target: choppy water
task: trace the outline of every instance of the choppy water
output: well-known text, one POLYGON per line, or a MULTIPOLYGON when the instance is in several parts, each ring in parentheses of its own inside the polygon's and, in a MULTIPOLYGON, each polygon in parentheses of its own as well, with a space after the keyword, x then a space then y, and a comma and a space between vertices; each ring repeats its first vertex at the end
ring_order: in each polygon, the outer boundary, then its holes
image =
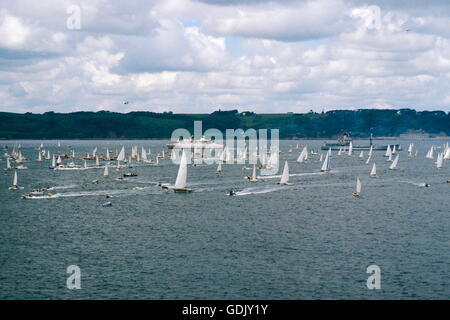
MULTIPOLYGON (((215 166, 189 167, 188 181, 194 192, 190 194, 176 194, 164 191, 155 184, 160 181, 174 183, 178 167, 165 159, 160 166, 140 166, 133 169, 139 176, 125 181, 115 181, 125 170, 118 172, 110 168, 110 178, 102 178, 103 169, 91 169, 83 171, 56 171, 48 169, 49 162, 26 161, 29 170, 18 170, 19 183, 25 190, 10 191, 13 172, 3 170, 0 188, 0 298, 47 299, 410 299, 448 299, 450 283, 450 182, 450 161, 446 161, 443 169, 437 169, 433 160, 425 159, 425 153, 431 144, 442 145, 444 141, 415 141, 420 153, 417 158, 409 158, 404 150, 400 155, 399 170, 390 171, 382 152, 375 152, 374 160, 377 164, 379 179, 368 178, 371 167, 354 157, 332 155, 332 172, 325 174, 318 173, 321 165, 317 156, 311 156, 307 163, 294 162, 301 150, 286 151, 298 141, 281 141, 281 163, 289 159, 292 186, 277 186, 278 177, 265 177, 263 182, 251 183, 242 178, 251 171, 242 169, 243 165, 224 165, 222 176, 216 177, 215 166), (32 189, 50 185, 56 186, 57 197, 49 199, 21 200, 20 195, 32 189), (66 267, 74 264, 81 268, 81 290, 67 290, 66 285, 66 267), (374 263, 381 268, 381 290, 368 290, 366 268, 374 263), (362 182, 362 198, 352 197, 357 174, 362 182), (238 196, 230 197, 225 194, 231 188, 238 190, 238 196), (114 204, 106 209, 100 205, 109 200, 114 204), (101 184, 90 184, 92 179, 101 179, 101 184), (419 187, 424 182, 432 184, 429 188, 419 187), (111 199, 105 199, 106 194, 114 195, 111 199), (139 185, 144 190, 132 190, 139 185)), ((52 153, 60 150, 69 153, 69 145, 82 155, 98 146, 101 153, 107 147, 115 149, 124 144, 129 155, 132 145, 151 147, 154 152, 164 148, 165 141, 63 141, 60 149, 53 140, 44 144, 52 153)), ((42 141, 21 141, 23 154, 30 159, 37 158, 35 149, 42 141)), ((306 141, 310 148, 318 148, 322 141, 306 141)), ((0 164, 4 169, 6 161, 3 156, 0 164)), ((400 141, 404 149, 410 141, 400 141)))

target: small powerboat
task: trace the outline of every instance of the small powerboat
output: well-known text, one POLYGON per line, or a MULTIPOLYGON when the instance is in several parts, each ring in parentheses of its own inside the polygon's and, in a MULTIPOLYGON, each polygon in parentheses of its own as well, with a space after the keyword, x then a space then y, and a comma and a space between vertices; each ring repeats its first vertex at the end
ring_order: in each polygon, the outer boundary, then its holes
POLYGON ((126 172, 128 173, 124 173, 123 176, 126 177, 136 177, 137 175, 136 173, 132 172, 126 172))

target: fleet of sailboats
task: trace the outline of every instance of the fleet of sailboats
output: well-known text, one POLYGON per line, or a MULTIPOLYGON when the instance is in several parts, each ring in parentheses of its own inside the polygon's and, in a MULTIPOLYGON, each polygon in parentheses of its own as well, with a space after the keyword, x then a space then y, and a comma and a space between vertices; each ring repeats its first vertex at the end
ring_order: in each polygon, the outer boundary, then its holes
MULTIPOLYGON (((36 162, 43 162, 51 159, 51 169, 58 170, 81 170, 103 168, 103 177, 109 177, 109 166, 114 167, 114 162, 109 162, 116 160, 118 169, 126 166, 130 167, 134 165, 142 166, 143 164, 158 165, 160 159, 166 159, 166 152, 159 152, 152 156, 150 149, 146 150, 144 147, 132 146, 128 160, 125 153, 125 146, 121 146, 120 151, 111 152, 109 147, 104 154, 96 147, 85 157, 77 158, 83 160, 83 165, 75 164, 76 158, 75 150, 69 149, 71 155, 63 154, 60 149, 52 154, 41 145, 38 150, 36 162), (90 160, 95 161, 95 165, 87 166, 90 160)), ((238 161, 253 157, 258 160, 260 164, 259 168, 275 168, 278 173, 280 149, 274 148, 267 150, 260 149, 252 153, 245 148, 233 150, 233 155, 226 145, 221 151, 215 172, 219 176, 222 172, 224 163, 234 161, 234 151, 238 161)), ((320 172, 327 172, 331 170, 331 148, 326 152, 320 153, 313 149, 309 150, 308 145, 302 145, 302 150, 297 159, 297 166, 311 166, 319 160, 321 164, 320 172), (305 164, 310 154, 315 160, 305 164)), ((178 193, 188 193, 193 191, 187 185, 188 169, 187 152, 183 148, 175 183, 172 187, 166 184, 160 186, 178 193)), ((13 183, 8 189, 15 190, 24 188, 18 186, 18 178, 17 169, 27 168, 23 165, 27 160, 20 147, 15 146, 14 151, 6 156, 6 170, 14 170, 13 183), (12 162, 16 163, 15 167, 12 162)), ((450 160, 450 148, 448 143, 442 145, 433 145, 427 149, 426 159, 435 159, 435 165, 439 170, 444 167, 446 160, 450 160)), ((360 151, 358 159, 368 164, 372 161, 369 177, 377 177, 377 163, 380 159, 373 153, 372 145, 367 154, 367 160, 364 155, 364 151, 360 151)), ((389 170, 398 170, 399 158, 401 150, 397 150, 396 145, 388 145, 384 154, 391 162, 388 167, 389 170)), ((278 185, 291 185, 288 160, 285 160, 283 170, 278 185)), ((251 176, 247 176, 248 182, 256 182, 261 181, 257 174, 258 164, 253 164, 251 176)), ((413 143, 409 143, 407 150, 409 158, 417 156, 418 149, 413 143)), ((336 155, 343 155, 347 151, 347 155, 353 155, 353 147, 351 141, 347 149, 340 147, 336 155)), ((361 193, 361 180, 357 177, 354 195, 359 197, 361 193)), ((174 150, 172 150, 172 161, 174 157, 174 150)), ((264 177, 267 173, 260 172, 264 177)), ((96 178, 92 181, 100 182, 96 178)), ((292 147, 288 150, 298 149, 292 147)))

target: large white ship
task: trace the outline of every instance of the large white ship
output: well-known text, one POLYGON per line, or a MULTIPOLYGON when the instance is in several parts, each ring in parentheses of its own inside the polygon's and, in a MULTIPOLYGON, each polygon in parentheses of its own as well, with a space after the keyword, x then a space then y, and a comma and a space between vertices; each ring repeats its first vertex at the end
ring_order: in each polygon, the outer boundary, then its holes
POLYGON ((167 144, 167 146, 169 150, 176 149, 189 149, 193 150, 195 149, 199 150, 208 149, 221 149, 221 151, 224 147, 223 144, 220 144, 208 139, 204 137, 201 138, 196 140, 191 137, 191 138, 187 139, 179 140, 176 142, 172 142, 167 144))

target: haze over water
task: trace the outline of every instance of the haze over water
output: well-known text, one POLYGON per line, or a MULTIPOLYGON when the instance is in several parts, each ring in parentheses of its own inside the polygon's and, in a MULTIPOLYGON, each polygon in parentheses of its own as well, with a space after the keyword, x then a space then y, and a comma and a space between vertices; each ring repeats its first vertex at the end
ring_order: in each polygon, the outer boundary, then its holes
MULTIPOLYGON (((139 175, 124 181, 113 180, 129 170, 110 167, 110 178, 103 178, 103 168, 80 171, 57 171, 47 169, 52 161, 34 162, 40 141, 20 141, 23 155, 29 159, 25 164, 28 170, 18 170, 19 183, 25 190, 10 191, 13 171, 2 171, 0 190, 0 299, 448 299, 450 250, 450 182, 450 161, 445 161, 443 169, 437 169, 434 160, 424 158, 431 145, 442 146, 446 141, 413 141, 419 150, 418 156, 410 158, 406 151, 400 151, 399 170, 390 171, 383 151, 375 151, 370 164, 358 160, 358 151, 351 157, 333 152, 330 173, 320 173, 319 155, 311 155, 306 163, 295 162, 301 149, 287 150, 299 143, 306 143, 309 149, 319 149, 323 141, 280 141, 280 164, 289 161, 292 186, 278 186, 279 176, 262 177, 263 181, 253 184, 244 179, 252 170, 243 170, 243 165, 223 165, 222 175, 216 176, 216 165, 188 167, 188 184, 194 191, 190 194, 177 194, 165 191, 156 185, 159 181, 174 184, 178 167, 168 159, 161 160, 159 166, 138 165, 131 169, 139 175), (66 267, 77 264, 81 270, 81 290, 66 289, 66 267), (55 198, 24 200, 19 196, 37 188, 55 185, 55 198), (375 264, 381 268, 381 290, 368 290, 366 267, 375 264), (360 199, 352 196, 357 175, 362 180, 362 193, 360 199), (373 161, 377 163, 378 179, 368 178, 373 161), (230 189, 237 191, 237 197, 226 196, 230 189), (113 207, 101 207, 105 201, 112 201, 113 207), (98 185, 90 184, 93 179, 102 180, 98 185), (424 182, 431 184, 429 188, 419 187, 424 182), (144 190, 133 190, 138 185, 144 190)), ((166 141, 62 141, 59 149, 55 141, 44 141, 44 149, 70 154, 73 146, 78 156, 83 156, 97 145, 100 153, 125 146, 128 158, 132 145, 151 149, 153 154, 165 148, 166 141)), ((410 141, 398 141, 405 150, 410 141)), ((14 142, 3 141, 11 150, 14 142)), ((2 155, 1 168, 7 167, 2 155)))

